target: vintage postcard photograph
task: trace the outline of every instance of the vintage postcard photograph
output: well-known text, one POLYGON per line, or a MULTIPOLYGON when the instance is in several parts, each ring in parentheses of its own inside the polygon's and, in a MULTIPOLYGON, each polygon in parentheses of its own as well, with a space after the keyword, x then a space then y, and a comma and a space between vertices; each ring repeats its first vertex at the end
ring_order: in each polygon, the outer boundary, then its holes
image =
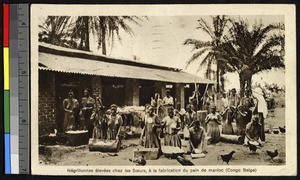
POLYGON ((291 5, 55 5, 35 5, 31 5, 31 118, 32 174, 46 175, 188 175, 296 175, 297 170, 296 157, 296 50, 295 7, 291 5))

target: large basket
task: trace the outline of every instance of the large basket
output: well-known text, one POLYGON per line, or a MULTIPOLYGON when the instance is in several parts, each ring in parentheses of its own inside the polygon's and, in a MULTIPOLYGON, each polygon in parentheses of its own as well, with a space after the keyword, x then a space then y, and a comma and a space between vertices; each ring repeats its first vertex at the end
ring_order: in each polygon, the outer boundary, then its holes
POLYGON ((68 143, 68 145, 73 146, 77 146, 84 145, 88 144, 89 137, 88 132, 87 130, 84 130, 80 131, 66 131, 66 135, 68 143))

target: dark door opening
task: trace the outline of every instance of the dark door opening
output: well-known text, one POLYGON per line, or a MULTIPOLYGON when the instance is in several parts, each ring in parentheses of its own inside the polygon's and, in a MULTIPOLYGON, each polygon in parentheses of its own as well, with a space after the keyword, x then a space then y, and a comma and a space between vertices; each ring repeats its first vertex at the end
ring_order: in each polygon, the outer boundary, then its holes
POLYGON ((124 106, 125 100, 125 79, 116 78, 112 78, 104 77, 102 82, 103 84, 102 102, 104 106, 108 109, 111 105, 111 104, 115 104, 118 106, 124 106))
POLYGON ((151 100, 151 97, 155 98, 154 97, 155 94, 154 81, 149 81, 143 80, 145 81, 140 81, 139 88, 140 92, 139 93, 139 102, 140 106, 145 106, 146 104, 150 104, 151 100))

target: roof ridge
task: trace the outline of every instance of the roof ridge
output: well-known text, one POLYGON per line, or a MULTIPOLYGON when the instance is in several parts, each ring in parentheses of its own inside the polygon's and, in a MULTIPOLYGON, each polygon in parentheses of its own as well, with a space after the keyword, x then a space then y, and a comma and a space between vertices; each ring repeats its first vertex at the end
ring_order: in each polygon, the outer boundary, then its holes
POLYGON ((171 71, 175 71, 178 72, 183 70, 179 68, 176 68, 164 66, 163 66, 147 63, 133 61, 128 59, 124 59, 120 58, 110 57, 106 55, 101 55, 86 51, 72 49, 58 46, 42 42, 40 42, 39 45, 39 52, 43 52, 53 54, 64 56, 82 58, 90 60, 94 60, 106 62, 110 63, 114 63, 128 65, 134 66, 151 68, 167 70, 171 71))

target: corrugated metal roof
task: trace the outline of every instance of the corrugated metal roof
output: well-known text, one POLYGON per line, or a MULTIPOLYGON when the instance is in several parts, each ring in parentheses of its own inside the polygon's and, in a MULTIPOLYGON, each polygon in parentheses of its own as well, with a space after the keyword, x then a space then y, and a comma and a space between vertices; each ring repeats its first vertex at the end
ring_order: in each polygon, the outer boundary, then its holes
POLYGON ((123 58, 110 56, 99 54, 97 54, 93 52, 79 50, 67 48, 41 42, 39 44, 39 52, 43 52, 53 54, 65 56, 82 58, 90 60, 96 60, 106 62, 121 64, 130 65, 134 66, 151 68, 169 70, 178 71, 182 70, 174 67, 170 67, 154 64, 152 64, 144 62, 135 61, 131 59, 127 59, 123 58))
POLYGON ((93 75, 112 77, 129 78, 149 80, 168 82, 179 83, 195 83, 212 84, 216 82, 210 80, 193 75, 183 71, 175 71, 160 69, 141 67, 129 65, 92 60, 82 58, 57 55, 43 52, 39 52, 39 70, 47 70, 60 72, 93 75))

